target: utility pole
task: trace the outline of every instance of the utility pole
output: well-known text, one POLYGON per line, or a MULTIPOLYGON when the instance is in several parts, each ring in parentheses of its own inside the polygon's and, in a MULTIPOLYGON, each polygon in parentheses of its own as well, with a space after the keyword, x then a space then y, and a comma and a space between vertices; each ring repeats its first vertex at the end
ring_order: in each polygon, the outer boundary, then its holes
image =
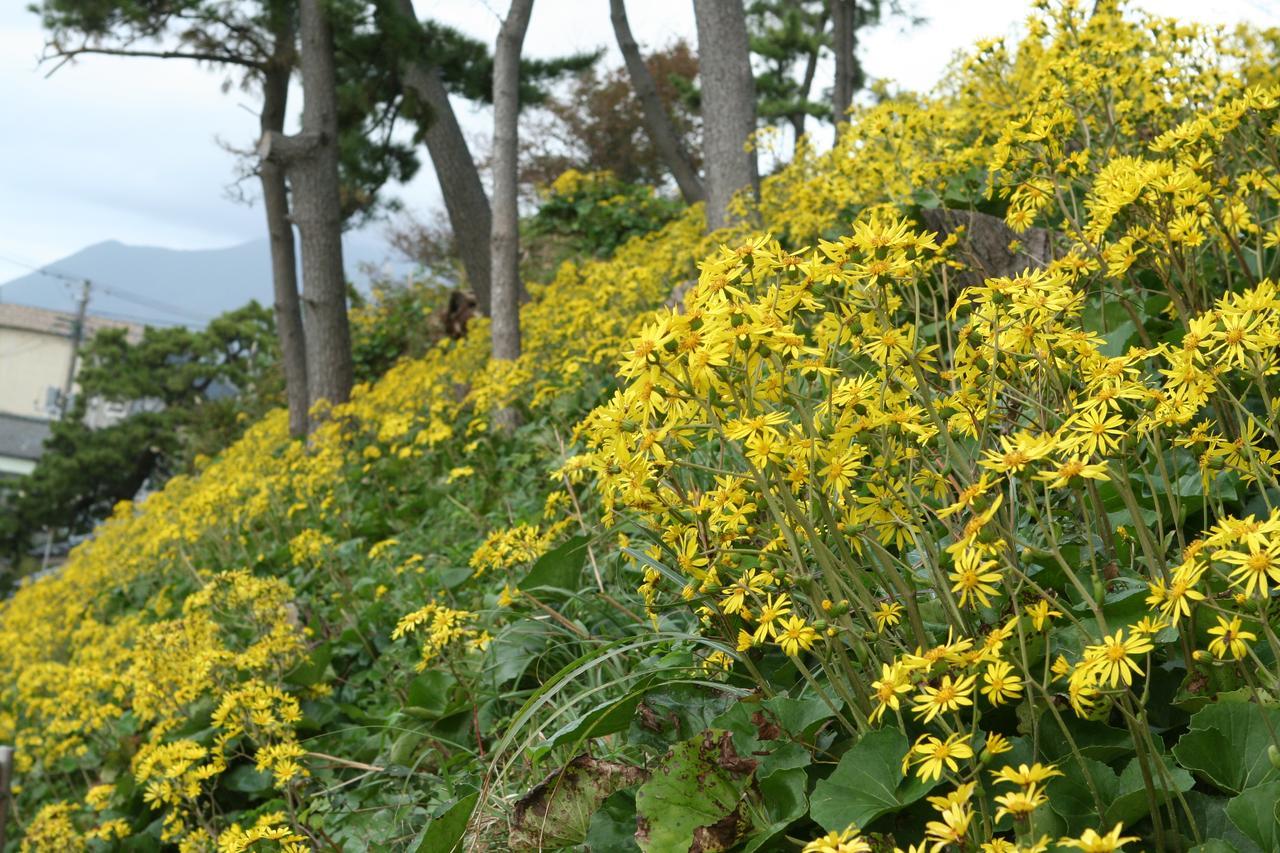
POLYGON ((78 358, 78 351, 83 339, 87 309, 91 288, 91 282, 87 279, 83 279, 81 286, 81 293, 77 303, 77 308, 70 334, 71 350, 66 377, 64 383, 62 396, 59 407, 59 418, 65 418, 68 410, 75 377, 78 358))
MULTIPOLYGON (((64 419, 68 414, 78 359, 78 352, 84 336, 87 310, 92 285, 90 279, 83 279, 75 316, 70 332, 71 348, 67 371, 58 408, 59 420, 64 419)), ((47 569, 51 553, 54 531, 47 527, 45 544, 40 571, 47 569)))

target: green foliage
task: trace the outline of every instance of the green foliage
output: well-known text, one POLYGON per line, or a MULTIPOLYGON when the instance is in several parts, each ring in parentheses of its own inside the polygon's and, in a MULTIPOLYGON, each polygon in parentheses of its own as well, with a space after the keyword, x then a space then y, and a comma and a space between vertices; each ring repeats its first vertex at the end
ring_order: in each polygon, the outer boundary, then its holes
POLYGON ((934 785, 914 777, 904 778, 902 762, 907 753, 908 743, 902 734, 892 729, 878 729, 865 735, 843 755, 833 774, 816 784, 811 799, 811 817, 828 831, 839 831, 850 825, 865 827, 883 815, 895 812, 922 798, 934 785))
POLYGON ((1249 789, 1229 802, 1226 807, 1226 813, 1238 831, 1255 844, 1262 851, 1275 851, 1280 844, 1280 781, 1272 781, 1249 789))
POLYGON ((689 850, 697 830, 715 828, 719 837, 727 839, 730 846, 738 837, 737 814, 741 798, 754 772, 755 762, 734 753, 731 733, 709 730, 688 740, 677 743, 649 780, 638 789, 636 804, 640 827, 637 836, 641 849, 648 853, 672 853, 689 850))
POLYGON ((400 358, 419 358, 446 335, 442 314, 451 293, 451 288, 431 279, 402 283, 376 282, 367 296, 352 288, 349 292, 353 359, 356 382, 374 381, 392 367, 400 358))
MULTIPOLYGON (((746 7, 751 50, 758 59, 755 77, 758 117, 766 123, 803 121, 804 115, 829 120, 832 111, 829 103, 811 97, 812 83, 819 58, 829 51, 830 40, 828 2, 824 0, 797 2, 790 0, 754 0, 746 7)), ((861 81, 856 81, 855 89, 861 87, 861 81)))
POLYGON ((1193 771, 1226 793, 1237 794, 1279 775, 1268 759, 1268 747, 1273 744, 1275 733, 1280 726, 1280 710, 1272 708, 1260 709, 1248 701, 1220 701, 1204 707, 1191 718, 1190 730, 1180 738, 1173 752, 1181 765, 1193 771))
POLYGON ((653 231, 675 218, 683 208, 683 203, 659 196, 652 187, 623 182, 608 172, 582 173, 571 169, 563 174, 547 188, 536 214, 525 222, 525 231, 530 238, 558 237, 562 239, 569 253, 576 255, 605 256, 633 237, 653 231))

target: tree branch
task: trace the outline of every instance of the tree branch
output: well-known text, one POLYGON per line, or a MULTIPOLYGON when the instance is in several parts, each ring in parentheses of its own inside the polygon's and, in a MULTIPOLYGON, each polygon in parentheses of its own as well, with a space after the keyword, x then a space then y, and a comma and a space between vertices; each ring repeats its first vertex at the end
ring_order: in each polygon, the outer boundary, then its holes
POLYGON ((301 133, 289 135, 276 131, 268 131, 261 137, 257 151, 260 160, 286 167, 308 157, 325 142, 323 133, 301 133))
POLYGON ((55 47, 53 52, 40 57, 41 64, 56 58, 62 60, 44 76, 48 78, 66 63, 81 55, 97 55, 139 57, 163 59, 183 59, 239 66, 263 71, 263 63, 247 59, 239 56, 209 52, 169 51, 155 51, 118 48, 92 47, 87 45, 78 48, 68 49, 55 47))

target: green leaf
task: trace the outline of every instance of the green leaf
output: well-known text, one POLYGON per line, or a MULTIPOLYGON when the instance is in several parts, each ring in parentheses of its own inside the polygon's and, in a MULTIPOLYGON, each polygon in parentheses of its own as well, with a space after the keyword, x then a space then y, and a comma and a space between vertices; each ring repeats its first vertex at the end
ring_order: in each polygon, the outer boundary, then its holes
POLYGON ((272 778, 270 773, 259 771, 251 764, 238 764, 220 777, 220 784, 230 790, 242 793, 257 794, 270 790, 272 786, 272 778))
POLYGON ((387 760, 390 765, 411 766, 419 744, 424 738, 423 733, 415 731, 407 731, 398 736, 389 751, 387 760))
POLYGON ((438 670, 429 670, 414 678, 408 685, 407 696, 410 706, 424 710, 437 717, 443 715, 448 708, 448 699, 450 690, 455 683, 455 679, 449 673, 438 670))
MULTIPOLYGON (((1058 763, 1073 762, 1072 743, 1083 757, 1105 762, 1133 752, 1131 736, 1127 730, 1110 726, 1100 721, 1086 720, 1069 715, 1063 719, 1071 739, 1059 737, 1045 739, 1041 745, 1046 757, 1058 763)), ((1058 722, 1047 710, 1040 718, 1040 728, 1044 731, 1058 731, 1058 722)))
POLYGON ((582 754, 543 781, 516 803, 507 840, 508 849, 515 851, 556 849, 579 844, 585 839, 593 815, 604 800, 616 791, 634 786, 648 775, 640 768, 632 765, 595 759, 582 754))
POLYGON ((332 645, 326 641, 313 649, 307 658, 285 676, 285 681, 290 684, 298 686, 311 686, 321 681, 324 677, 333 653, 332 645))
POLYGON ((937 783, 923 782, 914 776, 904 779, 901 763, 909 748, 906 738, 895 729, 880 729, 867 734, 843 756, 831 776, 817 783, 811 797, 810 816, 827 831, 842 830, 852 823, 864 828, 878 817, 898 810, 924 796, 937 783))
POLYGON ((636 822, 636 796, 634 791, 622 790, 614 793, 607 797, 592 817, 586 837, 587 849, 593 853, 627 853, 640 850, 635 840, 636 822))
POLYGON ((575 536, 545 554, 537 560, 517 585, 519 589, 530 590, 540 587, 549 587, 559 589, 575 590, 579 588, 587 553, 588 538, 584 536, 575 536))
POLYGON ((759 702, 739 702, 733 704, 711 721, 710 728, 723 729, 732 733, 735 747, 739 754, 753 754, 762 748, 761 735, 761 724, 773 725, 763 714, 759 702))
POLYGON ((1241 853, 1236 848, 1227 842, 1220 839, 1211 839, 1190 849, 1189 853, 1241 853))
POLYGON ((758 777, 766 777, 777 772, 807 767, 812 763, 812 755, 808 748, 799 743, 791 742, 780 742, 769 742, 777 747, 759 757, 760 765, 757 773, 758 777))
POLYGON ((1280 845, 1280 818, 1277 807, 1280 802, 1280 779, 1252 787, 1229 801, 1226 807, 1227 816, 1237 829, 1267 853, 1273 853, 1280 845))
POLYGON ((479 792, 475 792, 458 800, 444 812, 432 820, 425 829, 415 849, 416 853, 453 853, 458 850, 479 798, 479 792))
POLYGON ((763 806, 764 829, 755 832, 743 849, 743 853, 753 853, 782 833, 790 824, 804 815, 809 805, 805 793, 807 785, 807 774, 803 769, 795 768, 775 772, 759 781, 757 786, 763 806))
POLYGON ((1217 702, 1203 708, 1191 718, 1189 731, 1180 738, 1172 750, 1179 763, 1226 791, 1238 794, 1274 776, 1276 772, 1268 760, 1267 749, 1271 742, 1266 713, 1272 728, 1280 729, 1280 711, 1261 708, 1253 703, 1217 702))
POLYGON ((805 733, 808 728, 815 723, 833 717, 835 712, 819 697, 810 697, 795 699, 787 697, 774 697, 763 700, 761 704, 775 716, 779 725, 785 732, 797 735, 805 733))
POLYGON ((803 816, 808 808, 808 801, 806 795, 807 775, 803 768, 792 768, 775 772, 758 781, 758 788, 764 807, 765 814, 775 823, 788 823, 803 816))
POLYGON ((1095 759, 1085 758, 1080 761, 1061 762, 1058 767, 1065 775, 1051 779, 1046 788, 1051 810, 1067 821, 1072 830, 1097 824, 1100 803, 1103 809, 1115 800, 1120 789, 1120 779, 1110 767, 1095 759))
MULTIPOLYGON (((1143 779, 1141 766, 1138 759, 1134 757, 1121 773, 1118 780, 1118 787, 1115 797, 1108 801, 1105 824, 1109 826, 1119 822, 1127 826, 1150 814, 1150 801, 1143 779)), ((1156 767, 1150 768, 1157 807, 1161 806, 1178 793, 1184 793, 1190 790, 1195 782, 1190 773, 1179 767, 1173 766, 1165 759, 1163 773, 1156 767)))
POLYGON ((565 725, 550 736, 545 743, 535 748, 539 756, 548 754, 551 750, 563 744, 577 744, 589 738, 607 736, 627 729, 635 715, 636 709, 645 694, 647 688, 631 692, 620 699, 604 703, 565 725))
POLYGON ((663 748, 677 741, 687 740, 706 730, 723 728, 713 722, 735 702, 735 695, 723 691, 692 683, 665 684, 649 692, 642 702, 648 713, 642 718, 633 719, 627 738, 631 743, 663 748))
MULTIPOLYGON (((1230 820, 1226 812, 1227 798, 1193 790, 1183 795, 1191 812, 1190 819, 1194 821, 1196 829, 1195 834, 1185 829, 1183 836, 1189 845, 1197 836, 1202 841, 1209 842, 1210 840, 1227 844, 1236 853, 1263 853, 1256 844, 1243 835, 1230 820)), ((1210 849, 1209 853, 1222 853, 1222 851, 1210 849)), ((1187 820, 1186 816, 1180 816, 1180 820, 1187 820)))
POLYGON ((755 767, 755 761, 737 757, 730 732, 711 730, 676 744, 650 779, 640 787, 636 800, 639 823, 637 838, 640 848, 648 853, 687 853, 693 842, 695 830, 716 824, 736 811, 755 767))

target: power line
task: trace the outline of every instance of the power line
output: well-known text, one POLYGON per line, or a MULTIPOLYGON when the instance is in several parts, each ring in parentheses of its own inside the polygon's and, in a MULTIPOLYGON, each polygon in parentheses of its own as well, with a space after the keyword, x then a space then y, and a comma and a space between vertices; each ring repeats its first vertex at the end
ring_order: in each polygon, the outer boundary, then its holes
POLYGON ((171 327, 184 326, 182 322, 170 319, 161 319, 109 311, 95 310, 92 315, 93 318, 100 318, 144 325, 171 327))
POLYGON ((124 300, 138 305, 204 322, 208 321, 212 318, 185 308, 175 306, 153 298, 117 287, 99 284, 99 289, 103 292, 124 300))
MULTIPOLYGON (((208 322, 212 317, 142 295, 127 289, 103 283, 95 277, 92 282, 100 291, 127 302, 171 314, 175 314, 197 322, 208 322)), ((0 255, 0 259, 29 270, 35 273, 71 283, 79 284, 86 280, 84 276, 73 276, 45 266, 37 266, 6 256, 0 255)), ((172 321, 155 321, 167 325, 181 325, 172 321)), ((97 312, 99 316, 109 316, 104 312, 97 312)))

